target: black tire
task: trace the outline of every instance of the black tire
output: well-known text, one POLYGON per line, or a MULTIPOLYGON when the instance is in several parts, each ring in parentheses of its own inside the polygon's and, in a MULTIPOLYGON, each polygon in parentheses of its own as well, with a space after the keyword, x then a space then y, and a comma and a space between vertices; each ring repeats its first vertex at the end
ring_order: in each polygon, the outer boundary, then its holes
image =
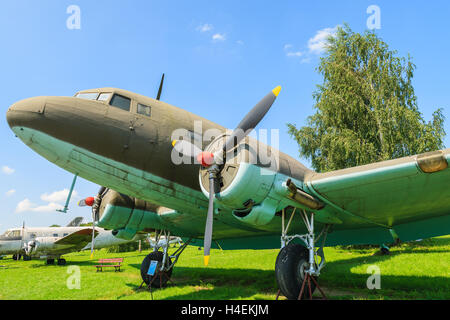
POLYGON ((58 259, 57 261, 57 265, 60 266, 65 266, 66 264, 66 260, 64 259, 58 259))
MULTIPOLYGON (((151 253, 145 257, 141 265, 141 276, 143 281, 148 285, 153 279, 152 286, 153 288, 165 287, 172 274, 173 268, 167 271, 166 276, 162 275, 161 278, 156 274, 156 272, 154 276, 149 276, 147 273, 150 266, 151 261, 158 261, 157 270, 161 267, 161 265, 163 258, 163 252, 159 251, 151 253)), ((167 257, 169 261, 168 262, 170 266, 171 262, 170 257, 167 257)))
POLYGON ((55 261, 53 260, 55 259, 47 259, 46 262, 47 265, 53 265, 55 261))
MULTIPOLYGON (((296 300, 298 299, 305 275, 304 270, 309 267, 309 252, 304 246, 297 244, 290 243, 280 251, 276 260, 275 271, 277 283, 282 295, 286 297, 290 300, 296 300)), ((309 290, 307 284, 305 284, 304 292, 301 298, 304 299, 309 299, 309 290)), ((311 280, 311 293, 314 293, 315 285, 311 280)))
POLYGON ((26 261, 31 261, 32 260, 31 256, 25 255, 23 255, 23 260, 26 261))
POLYGON ((18 260, 18 254, 13 254, 12 259, 16 261, 18 260))

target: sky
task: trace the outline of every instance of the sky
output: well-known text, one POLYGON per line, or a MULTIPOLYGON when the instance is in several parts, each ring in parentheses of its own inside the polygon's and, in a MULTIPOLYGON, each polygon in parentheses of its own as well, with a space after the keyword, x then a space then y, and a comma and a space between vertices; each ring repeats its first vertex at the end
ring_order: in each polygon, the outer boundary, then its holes
MULTIPOLYGON (((83 216, 87 222, 91 217, 90 210, 75 206, 79 199, 97 194, 98 185, 82 179, 78 180, 69 212, 64 214, 55 211, 64 204, 73 176, 38 155, 16 138, 8 126, 5 117, 8 107, 15 102, 32 96, 71 96, 79 90, 101 87, 117 87, 152 97, 156 96, 161 75, 167 75, 161 100, 212 120, 232 129, 262 97, 279 84, 283 89, 275 104, 258 128, 279 129, 281 150, 309 166, 309 160, 299 158, 297 144, 287 133, 287 122, 305 126, 307 117, 314 113, 312 94, 322 78, 316 71, 323 48, 323 39, 339 25, 346 23, 356 32, 363 32, 370 27, 401 56, 411 55, 417 67, 413 83, 420 110, 428 121, 436 108, 443 108, 446 117, 445 130, 450 133, 450 74, 448 17, 450 13, 450 1, 354 1, 195 1, 41 0, 3 0, 0 12, 0 171, 0 234, 10 227, 35 226, 65 225, 75 217, 83 216), (370 10, 375 5, 378 11, 370 10)), ((449 147, 450 136, 446 136, 445 143, 449 147)))

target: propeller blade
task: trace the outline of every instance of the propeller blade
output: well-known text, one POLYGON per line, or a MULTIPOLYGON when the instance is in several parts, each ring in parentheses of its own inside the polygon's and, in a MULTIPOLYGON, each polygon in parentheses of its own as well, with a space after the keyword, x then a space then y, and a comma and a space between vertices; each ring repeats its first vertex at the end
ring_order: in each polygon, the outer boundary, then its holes
POLYGON ((94 248, 95 234, 95 221, 93 221, 92 235, 91 244, 91 252, 90 259, 93 259, 94 252, 94 248))
POLYGON ((215 182, 215 178, 210 177, 209 203, 208 208, 207 218, 205 227, 204 244, 204 262, 205 266, 208 266, 210 255, 210 251, 212 239, 213 227, 214 202, 214 198, 215 188, 214 189, 215 182))
POLYGON ((180 153, 184 156, 187 156, 193 158, 197 158, 200 153, 201 155, 202 151, 202 150, 195 145, 188 141, 184 140, 173 140, 172 144, 175 150, 180 153))
POLYGON ((223 151, 226 152, 232 149, 242 141, 258 124, 262 120, 269 110, 273 104, 279 94, 281 90, 280 85, 274 89, 268 94, 259 102, 255 106, 245 117, 239 124, 228 139, 226 143, 224 144, 223 151))
POLYGON ((95 199, 94 197, 88 197, 84 199, 83 199, 78 202, 78 206, 83 207, 88 206, 92 207, 94 203, 95 199))

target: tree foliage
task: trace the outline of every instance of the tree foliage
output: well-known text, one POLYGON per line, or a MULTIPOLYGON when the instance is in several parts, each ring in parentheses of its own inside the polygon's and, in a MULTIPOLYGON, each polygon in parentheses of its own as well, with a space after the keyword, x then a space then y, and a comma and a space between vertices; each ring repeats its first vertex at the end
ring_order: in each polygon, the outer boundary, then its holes
POLYGON ((298 143, 300 155, 311 160, 313 168, 320 172, 336 170, 441 149, 445 135, 442 109, 435 110, 432 121, 426 122, 419 111, 412 81, 415 67, 410 58, 397 57, 397 51, 391 51, 386 43, 381 40, 374 32, 367 31, 363 34, 355 33, 346 25, 337 29, 336 34, 327 39, 326 53, 317 70, 323 77, 323 83, 318 85, 314 95, 316 113, 308 118, 308 125, 297 129, 295 125, 288 123, 289 133, 298 143))

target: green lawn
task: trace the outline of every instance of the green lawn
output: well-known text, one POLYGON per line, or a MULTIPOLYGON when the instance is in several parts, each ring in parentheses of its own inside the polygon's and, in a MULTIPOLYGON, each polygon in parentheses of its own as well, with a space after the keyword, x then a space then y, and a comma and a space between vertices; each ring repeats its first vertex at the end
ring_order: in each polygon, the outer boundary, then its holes
MULTIPOLYGON (((319 282, 330 299, 450 299, 450 235, 418 242, 408 243, 391 249, 391 255, 387 256, 374 255, 378 250, 374 248, 362 249, 324 248, 328 264, 323 270, 319 282), (367 268, 372 265, 379 266, 381 273, 381 290, 367 290, 366 283, 368 277, 367 268)), ((141 282, 139 267, 146 254, 137 252, 110 254, 103 250, 96 252, 94 260, 89 260, 89 252, 75 253, 66 256, 67 266, 46 266, 44 261, 13 261, 10 257, 0 260, 0 299, 150 299, 150 292, 138 289, 141 282), (125 257, 123 271, 119 273, 109 270, 102 273, 96 273, 95 260, 107 257, 125 257), (81 289, 69 290, 66 285, 68 277, 68 266, 79 265, 81 273, 81 289)), ((209 267, 203 267, 202 251, 195 247, 188 247, 182 255, 173 272, 173 283, 164 289, 152 292, 155 299, 275 299, 277 291, 274 273, 274 265, 278 250, 251 250, 229 251, 212 250, 212 254, 209 267)))

